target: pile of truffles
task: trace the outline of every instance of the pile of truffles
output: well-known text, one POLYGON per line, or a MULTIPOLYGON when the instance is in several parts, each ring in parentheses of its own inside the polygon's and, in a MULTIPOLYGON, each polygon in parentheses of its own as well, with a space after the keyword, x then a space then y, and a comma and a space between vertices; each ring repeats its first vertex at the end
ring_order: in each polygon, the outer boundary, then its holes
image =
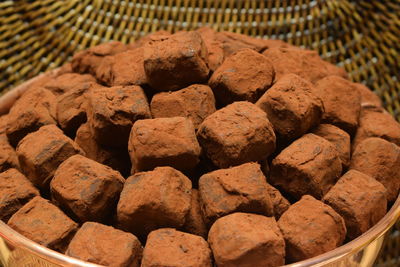
POLYGON ((106 43, 77 53, 73 59, 55 72, 46 73, 30 83, 27 90, 0 120, 0 218, 12 228, 35 242, 75 258, 107 266, 177 267, 232 266, 279 266, 307 259, 334 249, 364 233, 381 219, 398 196, 400 185, 400 126, 383 108, 379 98, 364 85, 351 82, 345 71, 321 59, 316 52, 302 49, 277 40, 263 40, 228 32, 216 32, 207 27, 195 31, 178 33, 156 32, 128 46, 118 42, 106 43))

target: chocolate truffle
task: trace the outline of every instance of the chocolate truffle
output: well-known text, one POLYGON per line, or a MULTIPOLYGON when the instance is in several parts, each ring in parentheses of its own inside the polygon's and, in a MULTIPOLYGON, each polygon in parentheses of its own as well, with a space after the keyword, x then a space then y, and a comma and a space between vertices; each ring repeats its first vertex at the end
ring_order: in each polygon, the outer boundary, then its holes
POLYGON ((364 106, 371 106, 380 107, 382 106, 382 102, 378 95, 377 95, 367 87, 364 85, 360 83, 353 83, 353 86, 357 89, 361 96, 361 105, 364 106))
POLYGON ((190 210, 187 214, 187 215, 184 226, 183 227, 184 231, 193 234, 206 238, 208 231, 207 227, 204 221, 202 212, 201 210, 199 193, 197 189, 192 189, 190 210))
POLYGON ((346 229, 344 220, 335 210, 321 202, 306 194, 297 202, 290 207, 281 217, 278 222, 279 227, 284 237, 286 245, 286 255, 287 263, 291 263, 307 259, 324 253, 339 247, 344 241, 346 234, 346 229))
POLYGON ((111 168, 79 155, 76 155, 69 158, 61 164, 55 173, 50 185, 52 200, 68 214, 82 222, 91 221, 105 222, 112 214, 115 208, 125 180, 118 172, 111 169, 111 168))
POLYGON ((19 169, 19 164, 18 159, 16 153, 14 149, 8 142, 7 136, 4 134, 0 134, 0 172, 6 171, 7 170, 11 168, 15 168, 19 169))
POLYGON ((290 207, 290 203, 280 192, 280 191, 271 185, 267 183, 267 190, 273 206, 273 211, 274 217, 278 220, 283 213, 290 207))
POLYGON ((85 222, 77 232, 71 241, 66 251, 66 255, 96 264, 113 267, 139 267, 143 249, 139 240, 133 235, 103 224, 92 222, 85 222))
POLYGON ((128 49, 133 49, 144 46, 151 42, 151 41, 164 38, 166 36, 171 35, 171 33, 167 31, 163 30, 158 30, 160 31, 153 32, 141 37, 141 38, 132 43, 127 44, 128 49))
POLYGON ((64 252, 69 242, 78 228, 78 225, 63 213, 59 208, 52 204, 47 200, 37 196, 31 200, 20 209, 9 219, 8 224, 10 227, 31 240, 49 248, 60 252, 64 252))
POLYGON ((257 52, 261 52, 268 47, 264 40, 256 38, 241 34, 225 31, 221 32, 217 32, 215 35, 216 40, 222 44, 222 48, 224 53, 224 57, 226 58, 233 54, 242 49, 251 49, 257 52))
POLYGON ((37 131, 26 136, 19 144, 16 151, 22 171, 33 184, 42 189, 47 189, 49 183, 52 178, 54 173, 60 164, 71 156, 77 154, 82 154, 84 153, 75 142, 63 134, 63 133, 56 125, 48 125, 42 127, 37 131))
POLYGON ((149 232, 162 227, 171 227, 178 228, 183 226, 187 215, 191 206, 191 181, 184 175, 180 172, 170 167, 158 167, 151 171, 137 173, 127 179, 120 197, 117 208, 117 217, 118 225, 121 229, 131 232, 141 238, 145 238, 149 232))
POLYGON ((150 170, 158 166, 170 166, 180 170, 189 170, 195 167, 199 161, 200 147, 196 139, 193 123, 189 119, 182 117, 173 117, 171 118, 163 118, 140 120, 135 123, 132 128, 128 147, 133 167, 136 171, 145 170, 150 170))
POLYGON ((236 102, 225 107, 217 111, 206 118, 200 126, 197 135, 199 142, 206 154, 217 167, 224 168, 253 161, 259 161, 267 158, 270 154, 274 152, 276 139, 272 126, 265 113, 255 105, 249 102, 236 102))
POLYGON ((81 87, 88 83, 95 83, 96 79, 92 76, 88 74, 80 75, 82 74, 72 73, 67 73, 56 77, 45 84, 44 87, 50 91, 57 96, 66 93, 74 88, 79 87, 81 87))
POLYGON ((300 199, 304 194, 309 194, 319 199, 334 185, 341 175, 342 169, 342 164, 335 146, 330 142, 323 138, 313 134, 306 134, 292 143, 286 148, 272 161, 270 181, 273 185, 281 189, 296 199, 300 199))
POLYGON ((209 233, 208 240, 214 256, 217 267, 250 266, 280 266, 285 264, 285 243, 281 232, 274 218, 271 218, 260 215, 243 213, 235 213, 218 219, 212 226, 209 233))
POLYGON ((0 219, 6 223, 10 217, 25 204, 30 200, 36 196, 40 196, 39 192, 25 176, 15 169, 10 169, 0 174, 0 219))
POLYGON ((143 253, 143 258, 141 266, 142 267, 173 266, 174 267, 212 267, 211 251, 206 241, 202 237, 178 231, 171 228, 165 228, 151 232, 148 237, 143 253))
POLYGON ((349 239, 353 239, 365 232, 371 227, 375 225, 386 213, 387 209, 386 188, 376 180, 369 176, 355 170, 350 170, 341 177, 338 181, 324 197, 323 200, 326 204, 330 205, 334 210, 342 216, 345 222, 347 230, 347 236, 349 239))
POLYGON ((223 43, 215 38, 217 33, 212 29, 208 27, 202 27, 196 30, 196 32, 198 32, 203 40, 208 52, 208 58, 207 58, 209 69, 213 72, 222 64, 224 60, 224 56, 223 43))
POLYGON ((6 130, 7 128, 9 115, 7 114, 3 115, 1 115, 0 118, 0 135, 2 135, 6 133, 6 130))

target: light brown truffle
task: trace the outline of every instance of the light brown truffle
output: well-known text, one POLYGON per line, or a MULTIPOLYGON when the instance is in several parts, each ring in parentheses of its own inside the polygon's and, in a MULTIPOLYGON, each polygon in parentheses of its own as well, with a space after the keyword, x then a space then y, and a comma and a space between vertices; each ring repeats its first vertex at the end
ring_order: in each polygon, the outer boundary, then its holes
POLYGON ((321 137, 311 134, 306 134, 292 143, 286 148, 272 161, 271 170, 271 175, 269 181, 275 186, 281 189, 296 199, 300 199, 304 194, 309 194, 319 199, 334 185, 341 175, 342 167, 338 152, 332 143, 321 137))
POLYGON ((127 44, 128 49, 135 49, 139 47, 142 47, 146 45, 150 42, 154 40, 161 39, 165 37, 166 36, 171 35, 171 33, 165 30, 158 30, 160 31, 153 32, 146 35, 142 37, 138 40, 132 43, 127 44))
POLYGON ((190 118, 196 130, 204 119, 216 111, 215 103, 215 99, 211 88, 205 85, 195 84, 175 92, 164 92, 154 95, 151 102, 151 112, 154 118, 171 117, 180 116, 190 118))
POLYGON ((143 253, 143 258, 141 267, 154 267, 163 266, 186 267, 212 267, 211 251, 206 241, 202 237, 178 231, 171 228, 165 228, 151 232, 148 237, 143 253))
POLYGON ((51 80, 44 85, 44 88, 48 89, 50 91, 57 96, 68 92, 74 88, 79 87, 81 87, 88 83, 95 83, 96 79, 92 76, 88 74, 67 73, 56 77, 51 80))
POLYGON ((5 114, 0 116, 0 135, 5 134, 7 128, 9 115, 7 114, 5 114))
POLYGON ((282 232, 286 245, 286 257, 287 263, 291 263, 307 259, 324 253, 339 247, 344 241, 346 234, 346 229, 344 219, 330 207, 308 195, 301 197, 301 200, 292 205, 281 217, 278 222, 279 227, 282 232))
POLYGON ((91 221, 106 222, 112 214, 117 204, 119 195, 121 192, 125 181, 119 173, 106 166, 84 157, 80 155, 76 155, 69 158, 61 164, 55 173, 50 185, 52 200, 68 214, 82 222, 91 221))
POLYGON ((207 227, 204 221, 202 212, 201 210, 199 193, 197 189, 192 189, 191 198, 191 203, 189 212, 187 214, 184 226, 183 225, 183 230, 186 232, 206 238, 208 231, 207 227))
POLYGON ((273 211, 274 217, 278 220, 283 213, 290 207, 290 203, 280 192, 280 191, 271 185, 267 183, 267 190, 273 206, 273 211))
POLYGON ((5 134, 0 134, 0 172, 2 172, 7 170, 11 168, 15 168, 19 169, 19 163, 16 152, 13 147, 9 144, 7 137, 5 134))
POLYGON ((265 217, 261 215, 241 213, 235 213, 218 219, 212 226, 209 233, 208 240, 214 256, 217 267, 250 266, 264 266, 268 267, 285 265, 285 243, 281 232, 274 218, 265 217))
POLYGON ((196 30, 201 36, 207 49, 208 53, 208 57, 207 59, 209 68, 213 72, 222 64, 224 60, 224 56, 223 43, 220 41, 216 39, 216 32, 212 29, 208 27, 201 27, 196 30))
POLYGON ((363 84, 359 83, 353 83, 353 85, 359 92, 361 96, 361 106, 371 106, 380 107, 382 106, 382 102, 378 95, 377 95, 367 87, 363 84))
POLYGON ((347 232, 347 236, 350 240, 359 236, 377 223, 386 213, 387 208, 386 189, 383 185, 371 177, 355 170, 350 170, 341 177, 338 181, 324 197, 323 200, 326 204, 330 205, 334 210, 342 216, 345 221, 347 232))
POLYGON ((264 40, 257 38, 251 37, 246 35, 230 32, 224 31, 222 32, 217 32, 215 35, 215 39, 221 43, 225 58, 226 58, 233 54, 242 49, 251 49, 257 52, 261 52, 268 47, 264 40))
POLYGON ((85 222, 77 232, 71 241, 66 252, 66 255, 86 261, 106 266, 115 267, 139 267, 143 249, 139 240, 133 235, 113 228, 113 227, 93 222, 85 222))
POLYGON ((199 142, 206 154, 217 167, 226 168, 230 166, 239 165, 247 162, 258 161, 265 159, 274 152, 276 139, 272 126, 265 113, 255 105, 249 102, 236 102, 217 111, 206 118, 200 126, 197 135, 199 142))

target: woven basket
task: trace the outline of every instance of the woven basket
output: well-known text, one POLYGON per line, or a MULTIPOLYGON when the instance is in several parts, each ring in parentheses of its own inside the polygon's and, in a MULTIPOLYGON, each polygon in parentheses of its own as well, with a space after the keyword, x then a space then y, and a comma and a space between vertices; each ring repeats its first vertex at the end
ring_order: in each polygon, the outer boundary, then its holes
MULTIPOLYGON (((194 29, 203 26, 210 26, 217 30, 226 30, 264 38, 281 39, 295 45, 317 50, 325 59, 344 67, 349 73, 352 80, 364 83, 374 90, 382 99, 388 110, 400 121, 400 7, 400 0, 380 1, 352 0, 264 0, 146 0, 119 1, 115 0, 71 0, 67 1, 47 0, 32 0, 6 1, 2 0, 0 6, 0 91, 5 92, 20 83, 42 72, 59 66, 68 60, 74 52, 110 40, 117 40, 127 43, 131 42, 150 32, 163 29, 171 32, 194 29)), ((391 235, 387 238, 377 266, 400 266, 400 221, 391 235)))

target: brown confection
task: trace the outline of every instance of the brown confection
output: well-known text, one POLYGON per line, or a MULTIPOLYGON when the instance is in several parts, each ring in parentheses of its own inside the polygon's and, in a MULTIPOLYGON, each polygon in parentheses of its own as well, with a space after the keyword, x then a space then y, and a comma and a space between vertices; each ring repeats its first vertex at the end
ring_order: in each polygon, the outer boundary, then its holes
POLYGON ((334 209, 320 201, 319 201, 308 195, 305 195, 297 202, 290 207, 281 217, 278 222, 279 227, 284 237, 286 245, 286 257, 287 263, 291 263, 307 259, 324 253, 339 247, 344 241, 346 234, 346 229, 344 220, 334 209))
POLYGON ((185 267, 212 267, 211 251, 206 241, 202 237, 178 231, 171 228, 165 228, 151 232, 148 237, 143 253, 143 258, 141 267, 158 267, 162 266, 185 267))
POLYGON ((313 93, 314 89, 313 85, 308 81, 294 74, 288 74, 283 76, 257 101, 256 105, 267 113, 268 118, 271 122, 278 138, 284 142, 290 141, 301 136, 320 123, 324 109, 321 99, 313 93))
POLYGON ((253 103, 257 101, 260 96, 271 86, 274 78, 274 70, 270 61, 263 55, 250 49, 242 49, 225 59, 221 66, 214 72, 209 81, 209 85, 213 90, 216 98, 219 103, 223 105, 229 104, 235 101, 248 101, 253 103))
POLYGON ((323 200, 326 204, 330 205, 334 210, 342 216, 345 221, 347 232, 347 236, 349 239, 353 239, 365 232, 371 227, 375 225, 386 213, 387 208, 386 189, 383 185, 371 177, 355 170, 350 170, 339 179, 338 181, 324 197, 323 200))
POLYGON ((18 210, 30 200, 34 197, 39 195, 39 192, 25 176, 15 169, 10 169, 0 174, 0 220, 7 222, 10 217, 18 210))
POLYGON ((207 64, 207 49, 199 33, 195 32, 180 32, 169 36, 152 41, 144 47, 144 67, 148 82, 151 86, 159 91, 171 91, 180 89, 194 83, 201 83, 207 81, 209 70, 207 64))
POLYGON ((263 39, 264 44, 266 47, 266 49, 275 48, 296 48, 300 50, 301 50, 301 48, 294 46, 281 40, 273 39, 263 39))
POLYGON ((167 31, 163 30, 159 30, 159 31, 154 32, 142 37, 138 40, 132 43, 128 44, 127 45, 128 49, 134 49, 140 47, 142 47, 146 45, 150 42, 157 39, 161 39, 165 37, 166 36, 171 35, 171 33, 167 31))
POLYGON ((70 62, 67 62, 57 69, 56 68, 57 74, 58 75, 62 75, 67 73, 71 73, 73 72, 72 65, 70 62))
POLYGON ((69 158, 61 164, 55 173, 50 185, 52 200, 68 214, 82 222, 89 221, 94 221, 103 222, 107 221, 115 208, 125 180, 119 173, 106 166, 80 155, 76 155, 69 158))
POLYGON ((264 40, 256 38, 241 34, 230 32, 225 31, 223 32, 217 32, 215 35, 216 40, 222 43, 222 48, 224 53, 224 57, 226 58, 231 55, 240 50, 246 48, 251 49, 257 52, 261 52, 268 47, 264 40))
POLYGON ((234 213, 219 219, 214 223, 210 230, 208 237, 208 241, 212 250, 217 267, 253 266, 257 266, 270 267, 285 265, 285 243, 281 232, 274 218, 265 217, 261 215, 241 213, 234 213))
POLYGON ((87 115, 89 124, 96 139, 100 144, 111 147, 126 147, 128 142, 129 136, 133 123, 137 120, 143 119, 151 117, 149 106, 146 97, 142 88, 138 86, 118 86, 109 88, 104 87, 100 88, 94 88, 87 93, 87 115))
POLYGON ((189 119, 182 117, 174 117, 172 118, 162 118, 142 120, 136 121, 132 128, 128 147, 133 167, 137 171, 146 170, 150 170, 158 166, 170 166, 180 170, 189 170, 195 167, 199 161, 200 147, 196 139, 193 123, 189 119))
POLYGON ((268 49, 262 53, 272 62, 275 72, 275 79, 278 80, 284 75, 289 73, 293 73, 313 83, 329 75, 334 75, 346 78, 347 76, 346 72, 342 69, 322 60, 316 51, 301 49, 297 47, 277 47, 268 49))
POLYGON ((213 72, 223 63, 224 59, 224 53, 223 46, 222 42, 216 40, 216 32, 212 29, 208 27, 202 27, 196 30, 201 36, 207 49, 208 53, 208 65, 211 71, 213 72))
POLYGON ((94 160, 100 163, 108 166, 115 170, 119 171, 124 177, 130 175, 131 169, 131 164, 129 154, 127 148, 115 148, 103 147, 96 141, 88 123, 84 123, 78 130, 76 134, 75 141, 82 149, 85 153, 87 158, 94 160))
POLYGON ((204 119, 216 111, 214 95, 210 87, 205 85, 195 84, 186 88, 173 92, 164 92, 154 95, 151 102, 151 112, 154 118, 169 117, 182 116, 191 119, 196 130, 204 119))
POLYGON ((363 108, 361 111, 358 128, 352 144, 353 149, 360 143, 365 139, 371 137, 379 137, 400 146, 400 124, 386 111, 382 109, 378 108, 363 108))
POLYGON ((54 125, 48 125, 42 127, 37 131, 26 136, 19 144, 16 150, 20 165, 22 171, 33 184, 42 189, 47 189, 55 171, 61 163, 72 155, 84 153, 75 142, 63 134, 61 130, 54 125))
POLYGON ((322 121, 326 123, 332 124, 346 131, 352 136, 355 134, 358 124, 361 106, 361 94, 355 89, 354 84, 347 80, 338 76, 329 76, 319 80, 316 84, 316 88, 315 92, 322 100, 324 106, 325 112, 323 115, 322 121))
POLYGON ((135 49, 126 51, 110 56, 105 57, 101 62, 96 71, 95 77, 101 82, 109 86, 142 85, 146 83, 146 76, 143 65, 144 61, 143 55, 144 49, 140 47, 135 49))
POLYGON ((267 183, 267 190, 273 206, 273 211, 274 217, 278 220, 283 213, 290 207, 290 202, 284 197, 282 195, 278 189, 267 183))
POLYGON ((339 154, 339 156, 342 162, 343 169, 347 169, 349 167, 350 163, 351 146, 350 143, 350 135, 346 132, 339 128, 333 125, 327 124, 321 124, 311 132, 319 136, 324 138, 332 143, 336 148, 339 154))
POLYGON ((47 90, 42 88, 35 88, 27 91, 17 100, 10 110, 8 117, 8 123, 6 132, 10 143, 13 147, 16 147, 20 140, 28 134, 37 130, 43 125, 56 124, 56 96, 47 90))
POLYGON ((265 113, 255 105, 249 102, 236 102, 217 111, 206 118, 200 126, 197 135, 199 142, 207 155, 216 166, 223 168, 253 161, 259 161, 267 158, 275 149, 276 138, 272 126, 265 113))
POLYGON ((70 243, 65 254, 69 256, 93 263, 111 267, 139 267, 143 249, 139 240, 133 235, 114 228, 113 227, 93 222, 85 222, 77 232, 70 243))
POLYGON ((11 168, 15 168, 19 169, 19 164, 18 159, 16 153, 14 149, 8 142, 7 136, 4 134, 0 134, 0 172, 6 171, 7 170, 11 168))
POLYGON ((47 200, 37 196, 32 199, 14 214, 8 221, 8 226, 9 226, 21 234, 39 244, 60 252, 64 252, 69 242, 78 228, 78 225, 63 213, 59 208, 52 204, 47 200))
POLYGON ((5 134, 7 128, 9 115, 7 114, 3 115, 1 115, 0 118, 0 135, 5 134))
POLYGON ((367 87, 364 85, 360 83, 353 83, 353 85, 359 92, 361 96, 361 105, 364 106, 371 106, 380 107, 382 106, 382 102, 378 95, 377 95, 367 87))
POLYGON ((201 210, 199 193, 197 189, 192 189, 191 200, 191 204, 190 209, 187 215, 185 223, 183 227, 184 231, 193 234, 201 236, 205 238, 206 238, 208 231, 207 227, 204 221, 202 212, 201 210))
POLYGON ((247 163, 227 169, 221 169, 202 175, 199 181, 199 190, 201 207, 206 223, 210 225, 219 218, 235 212, 242 212, 262 214, 268 216, 273 216, 274 212, 272 202, 268 192, 266 179, 260 168, 260 165, 256 163, 247 163))
POLYGON ((120 197, 117 208, 117 215, 118 225, 120 228, 133 233, 141 238, 145 238, 149 232, 162 227, 171 227, 178 228, 183 226, 191 205, 191 181, 184 175, 180 172, 170 167, 156 167, 153 171, 137 173, 127 179, 120 197))
POLYGON ((92 83, 96 82, 96 79, 92 76, 88 74, 80 75, 82 74, 72 73, 68 73, 61 75, 51 80, 44 85, 44 87, 56 95, 61 95, 77 87, 81 87, 88 83, 92 83))
POLYGON ((300 199, 304 194, 309 194, 319 199, 334 185, 341 175, 342 169, 342 164, 335 146, 330 142, 323 138, 313 134, 306 134, 292 143, 286 148, 272 161, 271 170, 270 183, 289 194, 296 199, 300 199))
POLYGON ((372 177, 384 185, 388 191, 387 198, 388 202, 394 202, 398 196, 400 188, 400 147, 381 138, 372 137, 364 140, 356 146, 351 159, 350 169, 357 170, 372 177))

